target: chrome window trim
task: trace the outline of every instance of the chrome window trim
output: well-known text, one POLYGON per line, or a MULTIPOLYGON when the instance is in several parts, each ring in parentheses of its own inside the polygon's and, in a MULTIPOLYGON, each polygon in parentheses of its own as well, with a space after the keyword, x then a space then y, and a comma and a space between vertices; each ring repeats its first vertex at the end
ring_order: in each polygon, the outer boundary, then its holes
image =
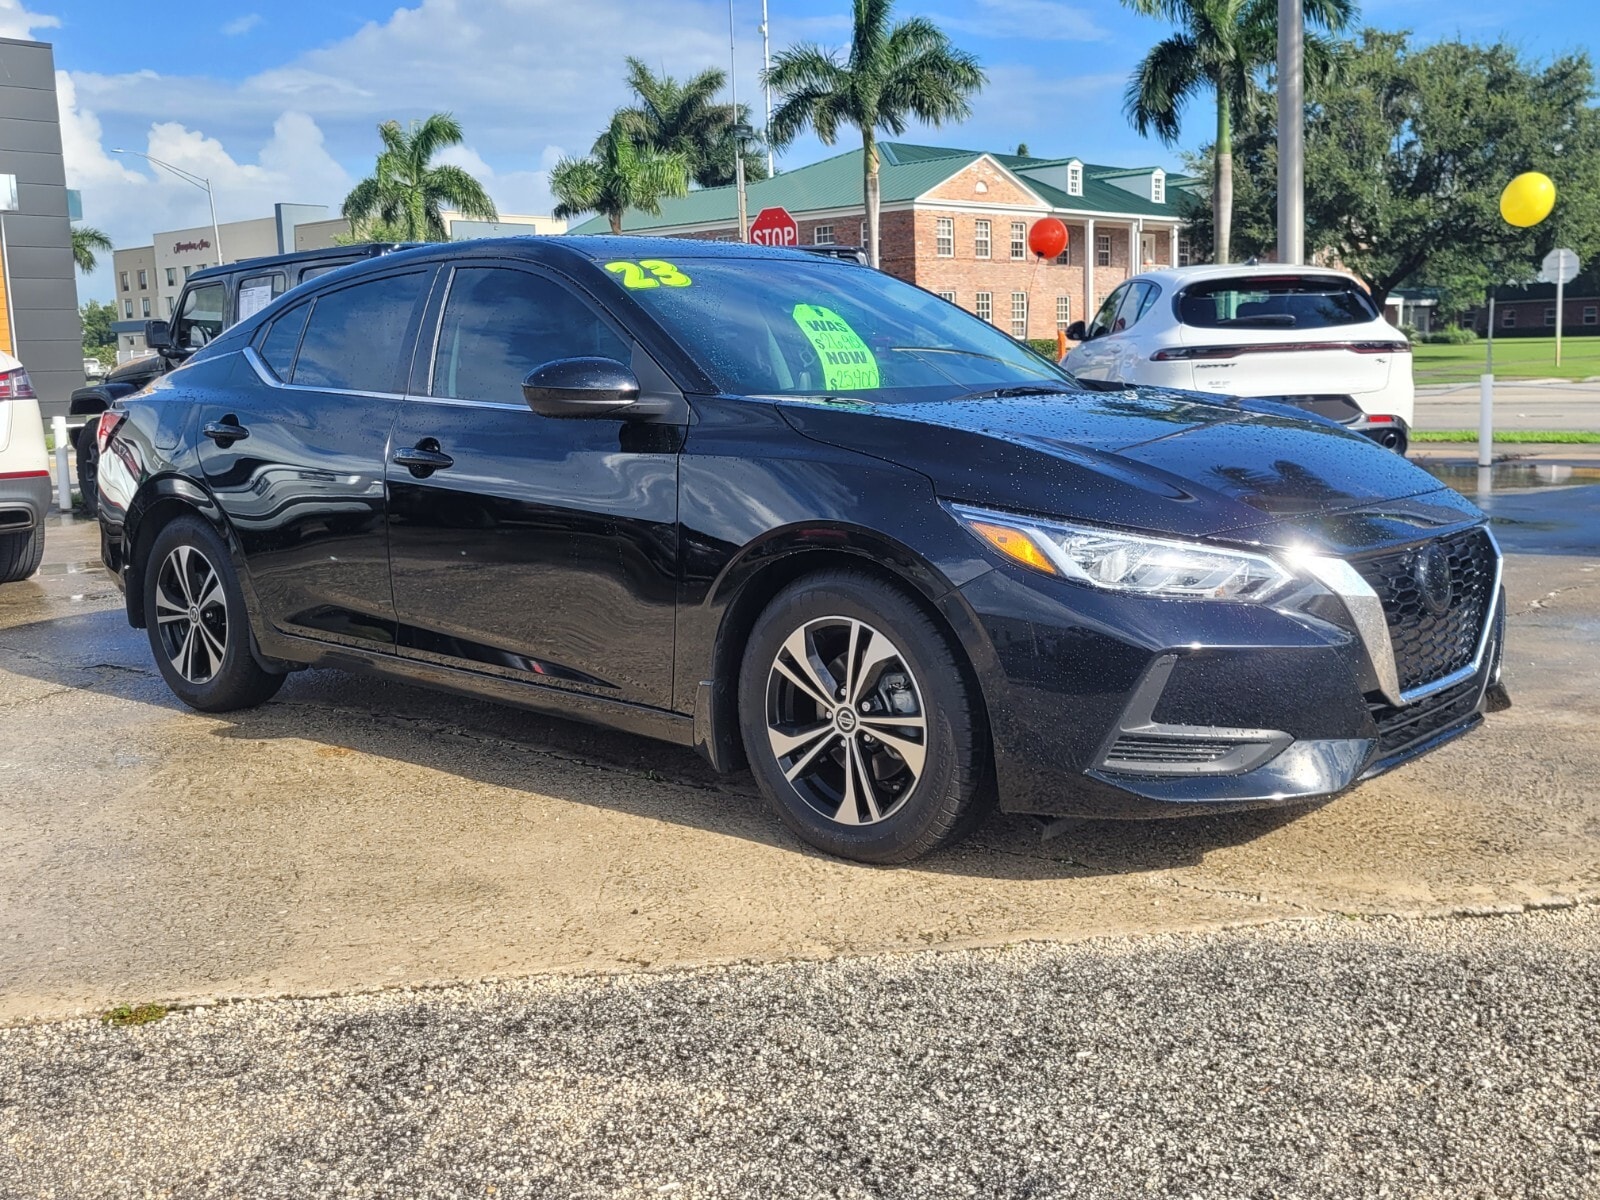
POLYGON ((255 371, 259 379, 269 387, 300 392, 315 392, 368 398, 397 400, 406 398, 403 393, 368 391, 286 383, 276 378, 252 345, 246 345, 240 352, 255 371))
POLYGON ((1503 574, 1503 553, 1488 524, 1478 526, 1487 538, 1494 553, 1495 564, 1490 601, 1473 658, 1468 664, 1436 680, 1404 691, 1400 688, 1395 654, 1382 604, 1373 588, 1346 559, 1310 555, 1299 564, 1319 582, 1340 598, 1350 616, 1378 682, 1380 692, 1393 706, 1404 707, 1469 679, 1481 669, 1499 612, 1503 574))

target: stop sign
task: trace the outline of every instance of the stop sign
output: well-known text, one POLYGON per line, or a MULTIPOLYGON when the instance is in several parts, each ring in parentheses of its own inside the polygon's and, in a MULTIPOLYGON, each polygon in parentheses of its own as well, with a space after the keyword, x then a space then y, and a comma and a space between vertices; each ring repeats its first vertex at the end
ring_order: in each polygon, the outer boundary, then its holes
POLYGON ((770 207, 762 209, 751 225, 749 237, 752 243, 770 246, 793 246, 798 244, 798 224, 784 207, 770 207))

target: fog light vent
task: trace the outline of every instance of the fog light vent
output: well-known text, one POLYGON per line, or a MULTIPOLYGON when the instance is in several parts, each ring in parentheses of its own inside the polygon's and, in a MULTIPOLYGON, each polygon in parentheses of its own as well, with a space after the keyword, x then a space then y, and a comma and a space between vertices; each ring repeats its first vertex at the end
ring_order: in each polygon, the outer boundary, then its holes
POLYGON ((1237 748, 1237 742, 1214 739, 1177 737, 1152 737, 1123 734, 1115 742, 1106 757, 1105 766, 1110 769, 1133 769, 1158 764, 1198 764, 1215 762, 1237 748))

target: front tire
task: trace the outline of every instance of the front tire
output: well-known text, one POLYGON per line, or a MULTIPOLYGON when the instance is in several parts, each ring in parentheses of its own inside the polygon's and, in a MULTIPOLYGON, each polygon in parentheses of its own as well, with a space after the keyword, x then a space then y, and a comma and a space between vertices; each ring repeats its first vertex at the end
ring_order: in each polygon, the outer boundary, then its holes
POLYGON ((147 633, 159 670, 174 693, 188 706, 204 712, 224 712, 260 705, 277 692, 285 676, 264 671, 251 652, 248 617, 241 588, 226 545, 211 526, 198 517, 181 517, 163 528, 154 541, 143 572, 144 606, 147 633))
POLYGON ((802 578, 779 594, 757 620, 748 642, 739 682, 740 723, 747 754, 760 791, 781 819, 805 842, 831 854, 870 863, 899 863, 915 859, 964 836, 983 815, 988 756, 987 730, 953 646, 935 622, 904 594, 867 574, 840 570, 802 578))

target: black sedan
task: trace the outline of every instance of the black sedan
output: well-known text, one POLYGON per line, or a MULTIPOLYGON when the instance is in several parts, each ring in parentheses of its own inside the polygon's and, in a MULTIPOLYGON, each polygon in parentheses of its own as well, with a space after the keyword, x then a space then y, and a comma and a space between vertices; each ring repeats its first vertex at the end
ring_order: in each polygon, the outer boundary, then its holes
POLYGON ((722 770, 748 764, 777 814, 811 845, 858 860, 904 862, 962 835, 987 810, 1139 818, 1282 804, 1328 796, 1470 729, 1500 697, 1501 556, 1479 510, 1414 466, 1333 424, 1278 406, 1151 390, 1093 391, 985 323, 913 286, 855 264, 737 244, 592 237, 520 239, 422 248, 345 268, 291 292, 210 343, 100 426, 103 555, 173 692, 204 712, 260 705, 299 667, 333 665, 493 698, 695 746, 722 770))

